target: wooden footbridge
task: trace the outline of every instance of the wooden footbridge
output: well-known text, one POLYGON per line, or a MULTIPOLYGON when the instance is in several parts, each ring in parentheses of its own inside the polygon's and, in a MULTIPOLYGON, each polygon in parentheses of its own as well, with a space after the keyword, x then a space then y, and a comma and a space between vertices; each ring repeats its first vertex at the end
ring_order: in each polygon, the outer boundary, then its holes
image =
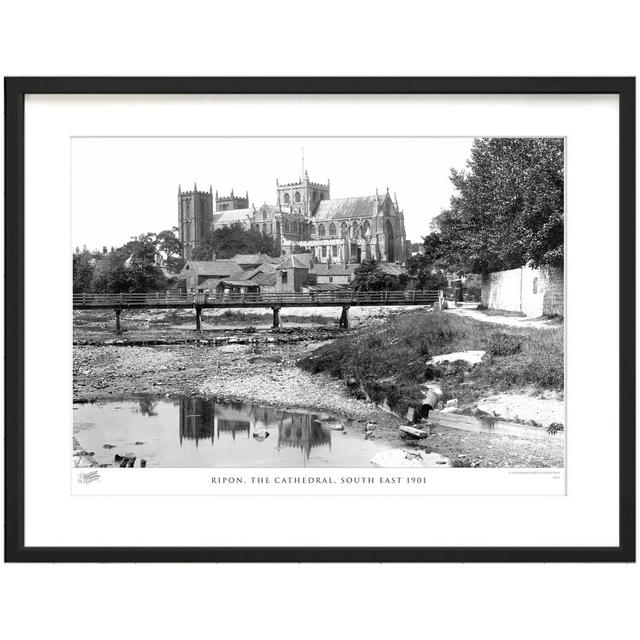
POLYGON ((280 328, 280 309, 287 307, 341 307, 340 327, 349 328, 349 318, 348 311, 351 306, 421 306, 442 303, 442 292, 436 290, 372 291, 332 290, 334 291, 301 293, 294 292, 234 293, 222 293, 218 294, 177 292, 104 294, 86 293, 73 294, 73 309, 114 309, 116 319, 116 332, 121 333, 120 316, 123 309, 170 309, 191 308, 195 309, 196 330, 201 331, 201 316, 203 309, 238 308, 271 308, 273 312, 273 328, 280 328))

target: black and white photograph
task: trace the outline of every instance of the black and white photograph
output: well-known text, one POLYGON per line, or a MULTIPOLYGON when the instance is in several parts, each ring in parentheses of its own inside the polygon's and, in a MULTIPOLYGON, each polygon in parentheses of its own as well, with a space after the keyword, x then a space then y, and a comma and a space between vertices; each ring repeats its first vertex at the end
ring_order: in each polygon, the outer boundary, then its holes
POLYGON ((336 468, 348 470, 384 468, 441 469, 564 469, 566 449, 565 386, 564 276, 565 246, 565 139, 561 137, 479 137, 380 136, 242 137, 74 137, 71 141, 71 257, 73 265, 73 436, 68 460, 87 483, 107 468, 336 468))

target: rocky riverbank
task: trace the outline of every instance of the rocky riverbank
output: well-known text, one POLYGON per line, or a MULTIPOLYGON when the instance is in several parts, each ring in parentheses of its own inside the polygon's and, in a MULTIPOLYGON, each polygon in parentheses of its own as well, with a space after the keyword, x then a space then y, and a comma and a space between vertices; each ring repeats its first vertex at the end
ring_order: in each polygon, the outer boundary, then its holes
POLYGON ((343 382, 321 374, 309 374, 295 366, 298 359, 315 350, 322 342, 315 340, 308 341, 233 343, 215 345, 200 342, 157 346, 87 345, 74 347, 74 400, 81 402, 134 394, 173 395, 199 395, 251 401, 258 404, 329 413, 344 421, 346 428, 360 431, 369 439, 382 439, 396 447, 420 449, 445 455, 461 466, 558 467, 563 465, 564 449, 562 436, 550 437, 543 442, 489 433, 472 433, 434 425, 431 436, 421 441, 403 440, 398 430, 399 420, 370 403, 350 397, 343 382), (372 433, 365 435, 365 423, 376 423, 372 433))

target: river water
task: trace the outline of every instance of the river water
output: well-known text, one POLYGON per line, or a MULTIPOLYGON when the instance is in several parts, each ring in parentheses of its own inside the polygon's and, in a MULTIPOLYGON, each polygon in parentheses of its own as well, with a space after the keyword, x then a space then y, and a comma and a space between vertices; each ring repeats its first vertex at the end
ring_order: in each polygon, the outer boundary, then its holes
POLYGON ((341 423, 331 415, 300 411, 290 411, 243 402, 232 402, 196 397, 170 398, 151 396, 108 400, 100 403, 74 405, 74 435, 82 449, 93 453, 97 464, 120 467, 120 463, 115 463, 116 456, 135 457, 134 467, 140 466, 140 461, 145 459, 147 467, 183 468, 249 467, 368 467, 373 456, 379 451, 389 447, 383 440, 365 440, 362 425, 349 425, 342 431, 334 429, 341 423))

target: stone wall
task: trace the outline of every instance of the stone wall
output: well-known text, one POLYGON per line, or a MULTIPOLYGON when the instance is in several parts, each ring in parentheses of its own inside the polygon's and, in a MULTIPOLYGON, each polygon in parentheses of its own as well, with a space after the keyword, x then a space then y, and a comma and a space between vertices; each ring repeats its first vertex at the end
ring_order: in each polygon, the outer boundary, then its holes
POLYGON ((482 278, 482 292, 481 299, 482 305, 490 309, 499 309, 503 310, 521 312, 530 317, 538 317, 544 315, 564 315, 564 284, 563 269, 555 267, 546 267, 538 269, 523 267, 521 268, 492 273, 482 278))

